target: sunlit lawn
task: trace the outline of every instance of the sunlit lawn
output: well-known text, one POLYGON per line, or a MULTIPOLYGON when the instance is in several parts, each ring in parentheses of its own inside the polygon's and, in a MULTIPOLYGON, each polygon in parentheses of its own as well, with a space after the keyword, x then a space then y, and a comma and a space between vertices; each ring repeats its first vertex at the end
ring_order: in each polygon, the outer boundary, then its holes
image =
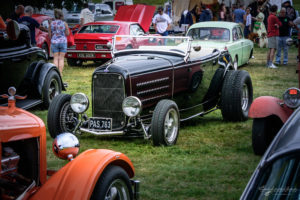
MULTIPOLYGON (((201 199, 238 199, 247 183, 260 158, 261 157, 253 155, 251 144, 251 136, 252 120, 238 123, 224 122, 219 110, 203 117, 200 117, 181 125, 179 138, 176 145, 171 147, 153 147, 150 141, 146 141, 141 138, 132 139, 116 138, 104 138, 86 134, 79 137, 81 145, 81 151, 92 148, 102 148, 111 149, 125 153, 133 161, 136 171, 136 179, 141 180, 141 199, 153 200, 158 199, 164 200, 169 199, 188 199, 192 200, 201 199)), ((289 87, 298 86, 297 77, 295 73, 296 69, 296 49, 294 48, 289 52, 289 66, 280 66, 279 69, 268 69, 265 67, 266 49, 261 49, 255 48, 254 55, 255 58, 250 61, 250 64, 241 68, 248 71, 251 75, 254 89, 254 96, 269 95, 275 96, 281 98, 283 92, 289 87)), ((91 94, 91 75, 95 69, 92 63, 88 63, 88 66, 80 67, 70 67, 65 65, 63 80, 68 83, 69 87, 66 93, 85 92, 90 98, 91 94)), ((51 151, 51 146, 52 140, 47 132, 48 158, 48 167, 54 169, 58 169, 66 163, 54 157, 51 151)), ((42 118, 46 124, 47 111, 42 111, 34 109, 33 112, 42 118)))

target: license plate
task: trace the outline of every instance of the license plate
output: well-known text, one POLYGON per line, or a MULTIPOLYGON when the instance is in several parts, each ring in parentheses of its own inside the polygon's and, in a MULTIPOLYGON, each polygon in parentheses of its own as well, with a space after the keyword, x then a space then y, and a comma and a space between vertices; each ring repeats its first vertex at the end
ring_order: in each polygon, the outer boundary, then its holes
POLYGON ((83 58, 94 58, 95 56, 95 54, 93 53, 78 53, 78 57, 83 58))
POLYGON ((112 130, 112 118, 90 118, 89 121, 89 129, 100 130, 112 130))

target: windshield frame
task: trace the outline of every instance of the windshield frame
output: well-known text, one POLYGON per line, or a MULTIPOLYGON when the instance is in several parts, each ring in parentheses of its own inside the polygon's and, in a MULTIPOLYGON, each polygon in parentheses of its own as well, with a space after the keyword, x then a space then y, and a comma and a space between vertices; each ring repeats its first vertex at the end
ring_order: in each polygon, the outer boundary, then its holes
MULTIPOLYGON (((185 57, 186 60, 189 56, 191 49, 191 39, 190 37, 182 36, 166 36, 150 35, 142 36, 122 35, 114 35, 112 39, 112 49, 111 53, 113 58, 117 56, 126 53, 124 54, 131 52, 131 53, 135 52, 140 53, 146 53, 144 52, 151 53, 169 54, 176 55, 181 57, 185 57), (170 39, 182 39, 187 41, 188 42, 185 53, 183 50, 182 52, 178 51, 174 51, 159 49, 128 49, 116 50, 116 38, 119 38, 117 37, 134 38, 143 38, 170 39)), ((154 45, 152 46, 156 46, 158 45, 154 45)))
POLYGON ((189 30, 186 35, 186 36, 191 37, 194 41, 198 41, 200 42, 204 41, 207 42, 205 41, 221 42, 230 42, 231 40, 231 30, 229 28, 223 27, 210 27, 204 26, 206 27, 197 27, 189 29, 189 30), (222 29, 227 30, 229 34, 229 38, 227 40, 215 39, 206 39, 208 40, 202 39, 198 39, 194 38, 191 34, 190 36, 189 33, 197 29, 222 29))

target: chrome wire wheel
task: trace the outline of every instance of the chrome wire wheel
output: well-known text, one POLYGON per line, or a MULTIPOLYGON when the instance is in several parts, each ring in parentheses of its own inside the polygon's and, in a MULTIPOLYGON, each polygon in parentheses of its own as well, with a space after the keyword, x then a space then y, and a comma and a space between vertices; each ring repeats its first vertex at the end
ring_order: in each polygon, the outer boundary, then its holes
POLYGON ((123 180, 119 179, 117 179, 112 182, 107 191, 105 196, 105 200, 129 200, 130 198, 129 192, 126 184, 123 180))
POLYGON ((48 91, 49 91, 48 94, 49 102, 51 102, 54 97, 59 94, 60 94, 59 84, 57 80, 53 78, 50 83, 50 85, 48 91))
POLYGON ((70 132, 72 133, 78 122, 79 114, 74 112, 71 107, 69 100, 68 102, 65 102, 65 103, 62 107, 60 115, 61 122, 60 125, 62 128, 63 132, 70 132))
POLYGON ((248 87, 246 83, 243 84, 242 94, 242 98, 241 103, 242 109, 245 113, 248 109, 249 99, 249 96, 248 87))
POLYGON ((171 108, 167 113, 165 117, 164 128, 164 133, 165 141, 170 144, 173 143, 177 136, 178 130, 178 116, 177 111, 173 108, 171 108))

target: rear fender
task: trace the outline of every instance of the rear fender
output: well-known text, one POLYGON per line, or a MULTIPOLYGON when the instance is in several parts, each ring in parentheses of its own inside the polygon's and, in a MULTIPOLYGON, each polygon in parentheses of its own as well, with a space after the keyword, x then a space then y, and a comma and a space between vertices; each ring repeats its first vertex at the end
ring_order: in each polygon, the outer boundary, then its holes
POLYGON ((127 173, 131 179, 134 175, 134 169, 133 165, 128 157, 121 153, 103 149, 92 149, 81 153, 78 157, 71 161, 52 176, 50 178, 40 189, 39 191, 32 196, 32 199, 42 199, 46 200, 65 199, 81 200, 90 199, 93 192, 95 186, 98 180, 105 168, 109 165, 116 165, 122 167, 127 173))
POLYGON ((248 116, 249 115, 250 118, 262 118, 274 115, 279 117, 284 124, 293 112, 293 110, 285 105, 281 99, 275 97, 267 96, 262 96, 257 98, 256 98, 251 105, 248 116))
POLYGON ((62 87, 62 90, 66 90, 62 81, 62 79, 60 73, 55 65, 51 63, 45 63, 43 64, 38 64, 36 70, 35 68, 35 73, 33 79, 37 81, 37 88, 40 95, 42 94, 42 91, 45 79, 47 75, 51 70, 55 70, 58 74, 60 78, 62 87))

